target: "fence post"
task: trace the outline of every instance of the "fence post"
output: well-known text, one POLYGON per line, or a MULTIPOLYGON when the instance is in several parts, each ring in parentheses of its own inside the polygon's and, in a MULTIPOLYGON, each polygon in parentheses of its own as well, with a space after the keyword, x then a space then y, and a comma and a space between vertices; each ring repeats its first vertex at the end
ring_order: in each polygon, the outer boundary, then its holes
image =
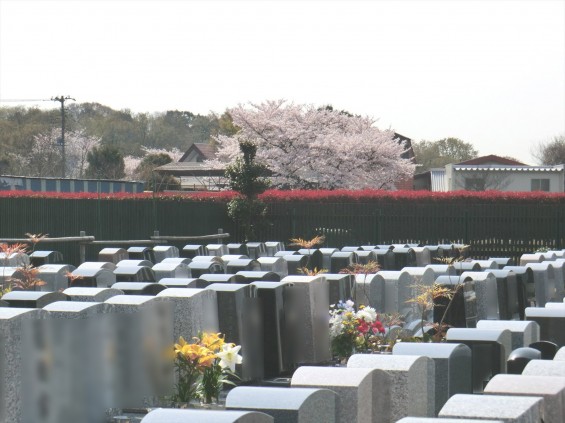
MULTIPOLYGON (((220 236, 217 240, 218 245, 219 244, 223 244, 223 241, 221 237, 220 236)), ((222 234, 224 233, 223 228, 218 228, 218 234, 222 234)))
MULTIPOLYGON (((84 263, 86 260, 86 254, 85 252, 86 246, 83 242, 79 243, 79 256, 80 264, 84 263)), ((86 232, 84 231, 80 231, 79 234, 82 238, 82 236, 86 236, 86 232)))

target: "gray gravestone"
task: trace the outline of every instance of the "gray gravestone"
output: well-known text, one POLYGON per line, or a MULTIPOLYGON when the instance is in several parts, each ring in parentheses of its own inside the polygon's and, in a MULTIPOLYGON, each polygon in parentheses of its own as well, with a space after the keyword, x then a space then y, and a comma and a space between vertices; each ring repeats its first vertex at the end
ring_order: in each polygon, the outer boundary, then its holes
POLYGON ((221 263, 210 261, 194 261, 194 259, 188 266, 191 273, 191 277, 198 278, 204 274, 220 274, 225 273, 225 268, 222 261, 221 263))
POLYGON ((401 270, 407 267, 413 267, 417 266, 416 255, 412 248, 402 247, 396 247, 392 250, 394 259, 394 270, 401 270))
POLYGON ((128 255, 130 259, 139 260, 146 260, 152 263, 152 264, 156 262, 155 257, 153 250, 149 247, 143 246, 132 246, 127 249, 128 255))
POLYGON ((477 316, 479 320, 484 320, 499 319, 499 301, 496 278, 493 273, 489 272, 473 271, 467 271, 460 274, 460 276, 462 281, 469 282, 473 282, 476 296, 477 316))
POLYGON ((115 266, 113 270, 117 267, 124 266, 138 266, 153 267, 153 263, 151 261, 143 259, 125 259, 127 260, 122 260, 118 262, 115 266))
POLYGON ((153 247, 153 251, 155 258, 155 263, 159 263, 166 258, 170 258, 179 257, 179 249, 174 246, 169 246, 159 245, 153 247))
POLYGON ((205 246, 201 245, 197 245, 189 244, 190 245, 185 245, 179 253, 180 256, 183 257, 192 259, 196 256, 203 256, 207 255, 207 250, 205 246))
POLYGON ((226 265, 226 273, 235 274, 240 271, 260 271, 260 265, 258 261, 254 259, 241 259, 237 260, 230 260, 226 265))
POLYGON ((306 267, 308 261, 308 257, 303 255, 297 254, 291 255, 284 255, 283 258, 287 263, 288 275, 298 275, 302 273, 301 269, 306 267))
POLYGON ((268 271, 278 273, 281 279, 288 275, 288 266, 286 261, 281 257, 261 257, 257 260, 259 263, 261 271, 268 271))
POLYGON ((380 274, 384 271, 380 271, 375 274, 360 274, 355 276, 354 296, 353 300, 358 306, 362 305, 374 307, 377 312, 384 313, 385 311, 385 278, 380 274))
POLYGON ((356 257, 352 252, 335 252, 331 255, 330 262, 330 273, 338 273, 342 270, 347 268, 355 263, 356 257))
POLYGON ((524 254, 520 257, 520 261, 519 265, 521 266, 525 266, 526 264, 533 263, 540 263, 545 260, 545 256, 541 253, 531 253, 529 254, 524 254))
POLYGON ((245 279, 241 275, 229 273, 229 274, 222 273, 220 274, 204 274, 200 275, 200 279, 205 282, 207 282, 206 286, 212 283, 243 283, 245 279))
POLYGON ((434 418, 412 417, 405 417, 396 423, 503 423, 503 420, 492 420, 476 419, 456 418, 450 419, 452 418, 434 418))
POLYGON ((26 327, 26 323, 31 323, 38 318, 42 312, 36 309, 8 308, 0 308, 0 422, 22 422, 24 410, 37 406, 29 401, 29 390, 34 387, 21 378, 25 368, 29 368, 29 364, 26 358, 26 351, 31 350, 31 345, 26 343, 27 337, 24 332, 32 329, 26 327))
POLYGON ((128 252, 122 248, 103 248, 98 255, 98 261, 103 262, 110 262, 115 264, 122 260, 125 260, 129 258, 128 252))
POLYGON ((104 268, 89 268, 87 267, 83 268, 79 267, 71 273, 71 278, 77 278, 70 282, 69 287, 91 287, 108 288, 116 282, 116 277, 112 270, 104 268))
POLYGON ((334 253, 339 251, 338 249, 334 248, 320 248, 318 249, 322 255, 322 268, 330 270, 331 266, 331 257, 334 253))
POLYGON ((510 375, 501 375, 494 376, 484 390, 485 394, 496 395, 539 396, 543 397, 544 419, 545 422, 561 422, 565 421, 565 379, 559 378, 550 378, 542 376, 510 375))
POLYGON ((229 243, 227 244, 228 250, 228 254, 231 255, 244 255, 248 258, 248 252, 247 248, 245 244, 237 243, 229 243))
POLYGON ((118 266, 113 272, 116 277, 116 282, 155 282, 155 275, 152 269, 148 267, 144 266, 118 266))
POLYGON ((561 347, 557 352, 553 359, 553 360, 558 361, 565 361, 565 347, 561 347))
POLYGON ((229 392, 226 399, 226 409, 247 410, 260 411, 273 417, 277 423, 334 423, 336 419, 336 407, 337 397, 336 393, 328 389, 302 388, 295 387, 291 389, 272 387, 236 387, 229 392))
POLYGON ((559 258, 551 262, 551 264, 554 269, 555 283, 556 292, 554 298, 552 298, 556 301, 562 301, 565 297, 565 258, 559 258))
POLYGON ((30 264, 30 259, 28 255, 20 252, 21 253, 13 253, 7 258, 5 253, 0 253, 0 262, 3 266, 10 267, 22 267, 26 266, 30 264))
MULTIPOLYGON (((411 285, 412 286, 416 283, 409 273, 402 271, 379 271, 372 280, 372 283, 376 284, 381 283, 381 278, 384 283, 384 290, 385 294, 384 299, 384 304, 379 304, 379 300, 376 298, 370 298, 370 301, 376 301, 375 305, 371 304, 378 312, 391 313, 400 313, 402 314, 410 312, 413 308, 404 302, 409 299, 408 294, 411 285), (383 307, 383 309, 378 308, 383 307)), ((375 292, 380 291, 377 288, 375 292)), ((411 320, 409 316, 407 320, 411 320)))
POLYGON ((267 256, 267 252, 266 245, 262 242, 247 242, 246 244, 248 252, 248 256, 252 259, 257 259, 261 257, 267 256))
POLYGON ((328 282, 322 274, 317 276, 288 276, 281 281, 291 285, 286 289, 284 298, 286 325, 289 331, 294 334, 293 353, 294 363, 321 363, 330 360, 330 347, 328 317, 329 303, 329 293, 328 282))
POLYGON ((216 256, 221 257, 221 256, 229 254, 229 250, 226 244, 208 244, 206 247, 208 251, 208 255, 216 256))
POLYGON ((543 307, 545 303, 552 300, 556 296, 555 275, 554 269, 550 262, 543 262, 541 263, 529 263, 525 264, 525 267, 530 268, 533 272, 535 287, 535 295, 536 305, 539 307, 543 307))
POLYGON ((242 380, 246 381, 263 378, 263 342, 262 335, 263 331, 260 310, 260 303, 257 297, 256 287, 252 285, 240 284, 213 283, 204 289, 215 291, 217 300, 218 320, 219 331, 225 335, 225 341, 241 345, 241 354, 244 358, 239 374, 242 380))
POLYGON ((484 420, 488 419, 493 420, 499 419, 505 422, 512 423, 539 423, 543 421, 543 399, 540 397, 527 397, 488 395, 476 395, 458 394, 449 399, 446 404, 439 413, 439 417, 464 418, 472 418, 484 420))
POLYGON ((446 336, 447 342, 461 343, 466 345, 472 350, 472 371, 473 393, 481 393, 485 385, 494 375, 506 372, 506 362, 511 351, 512 340, 511 339, 511 334, 509 330, 487 330, 463 328, 452 328, 447 331, 446 336))
POLYGON ((431 358, 435 364, 435 413, 436 415, 450 397, 456 394, 463 393, 468 394, 472 393, 472 360, 471 351, 469 347, 463 344, 445 343, 421 343, 401 342, 394 345, 393 350, 393 355, 401 355, 424 356, 431 358))
POLYGON ((284 306, 285 290, 289 285, 284 282, 254 282, 253 285, 256 288, 258 297, 261 302, 261 317, 263 329, 263 345, 264 357, 263 361, 265 378, 271 378, 276 377, 290 370, 293 359, 290 346, 294 341, 295 334, 289 332, 286 323, 284 306))
POLYGON ((180 263, 184 264, 188 266, 192 261, 192 259, 191 258, 181 257, 168 257, 170 258, 166 258, 160 262, 163 263, 173 263, 180 264, 180 263))
POLYGON ((430 269, 434 272, 434 280, 438 278, 440 276, 456 276, 456 272, 453 266, 446 264, 430 264, 425 266, 425 268, 430 269))
POLYGON ((197 278, 164 278, 159 281, 160 284, 165 286, 168 288, 198 288, 199 282, 204 282, 197 278))
POLYGON ((345 252, 353 252, 362 250, 362 247, 358 246, 343 246, 340 251, 345 252))
POLYGON ((497 264, 499 269, 502 269, 506 266, 511 266, 515 265, 515 261, 511 258, 507 257, 489 257, 489 260, 494 260, 497 264))
POLYGON ((216 292, 211 290, 183 288, 167 288, 157 294, 157 297, 168 298, 174 305, 173 315, 174 320, 173 335, 176 343, 181 335, 182 337, 189 342, 201 332, 210 332, 217 333, 219 330, 216 292))
POLYGON ((68 279, 67 274, 75 270, 75 267, 71 265, 59 264, 45 264, 38 268, 37 278, 44 281, 46 283, 38 288, 42 291, 59 291, 68 287, 68 279))
POLYGON ((92 302, 103 302, 112 297, 118 295, 122 295, 125 293, 121 290, 109 288, 81 287, 72 287, 67 289, 63 291, 63 294, 67 295, 71 301, 92 302))
POLYGON ((107 354, 111 342, 107 334, 108 326, 107 315, 108 309, 104 303, 90 302, 58 301, 47 305, 43 308, 45 323, 41 330, 44 344, 45 352, 49 352, 57 361, 52 365, 45 368, 43 378, 45 382, 42 399, 50 404, 48 416, 52 422, 67 421, 97 421, 103 417, 106 409, 114 405, 113 398, 106 396, 111 387, 110 378, 114 368, 107 354))
POLYGON ((47 251, 37 250, 29 254, 30 262, 33 266, 38 267, 48 264, 64 264, 63 257, 62 253, 58 251, 47 251))
POLYGON ((121 290, 126 295, 133 295, 140 296, 138 295, 149 296, 155 296, 162 291, 166 289, 166 286, 153 282, 118 282, 113 284, 111 288, 121 290))
POLYGON ((176 341, 173 336, 173 303, 169 298, 161 297, 134 295, 119 295, 109 298, 104 304, 107 308, 111 323, 109 327, 110 333, 108 337, 112 344, 113 357, 111 370, 112 386, 111 396, 116 408, 151 406, 155 403, 155 398, 168 394, 174 382, 174 373, 171 358, 163 352, 171 351, 171 347, 176 341))
POLYGON ((430 358, 422 356, 367 354, 354 354, 348 359, 347 368, 368 368, 384 370, 390 375, 390 384, 388 388, 391 392, 390 404, 392 422, 407 416, 415 416, 430 417, 435 415, 435 362, 430 358))
POLYGON ((169 263, 161 262, 154 265, 152 269, 155 275, 155 281, 159 281, 164 278, 188 278, 190 274, 189 270, 186 264, 180 263, 169 263))
POLYGON ((416 266, 419 267, 424 267, 431 264, 431 255, 430 250, 428 247, 424 246, 425 247, 412 247, 416 257, 416 266))
POLYGON ((281 278, 278 274, 273 272, 267 271, 238 271, 236 274, 243 277, 242 283, 249 283, 261 281, 279 282, 281 278))
POLYGON ((367 251, 364 250, 360 251, 354 251, 354 255, 356 256, 356 262, 360 264, 368 264, 369 262, 373 262, 378 263, 378 260, 376 254, 372 251, 367 251))
POLYGON ((200 423, 204 422, 209 423, 275 423, 272 417, 263 413, 252 411, 201 410, 189 409, 165 409, 159 408, 151 411, 141 420, 141 423, 200 423))
POLYGON ((336 423, 364 423, 368 422, 385 423, 392 422, 390 410, 391 393, 388 388, 391 378, 387 372, 378 369, 360 368, 345 368, 304 366, 297 369, 293 375, 291 382, 291 387, 318 388, 328 389, 336 393, 338 397, 336 415, 336 423))
POLYGON ((496 261, 492 260, 488 259, 490 260, 471 260, 470 263, 478 263, 482 271, 494 269, 499 269, 498 263, 496 261))
POLYGON ((443 319, 445 323, 453 327, 465 327, 472 328, 476 327, 477 319, 477 296, 475 290, 475 285, 472 279, 464 280, 459 276, 439 276, 434 282, 442 287, 448 288, 454 292, 452 306, 448 309, 446 308, 450 300, 444 297, 440 297, 433 300, 434 304, 434 322, 439 322, 443 319))
POLYGON ((283 242, 275 241, 266 241, 265 244, 266 250, 268 257, 274 257, 275 254, 279 251, 285 250, 285 246, 283 242))
POLYGON ((59 292, 29 291, 12 291, 2 295, 2 300, 8 303, 10 307, 21 308, 42 308, 49 304, 59 301, 68 301, 69 297, 63 293, 59 292))
POLYGON ((480 320, 477 324, 477 329, 492 330, 507 330, 511 331, 512 341, 511 351, 518 348, 527 347, 532 343, 540 341, 540 327, 535 321, 508 321, 502 320, 498 321, 494 320, 480 320))
POLYGON ((488 271, 495 276, 497 284, 497 291, 500 320, 519 320, 523 318, 526 306, 523 292, 520 292, 521 288, 518 281, 517 276, 513 271, 507 270, 494 269, 488 271))
POLYGON ((313 249, 298 249, 298 253, 307 257, 308 258, 307 263, 307 267, 312 270, 317 269, 319 270, 323 268, 323 254, 317 249, 311 248, 313 249))
POLYGON ((341 301, 346 301, 353 298, 353 294, 355 289, 355 276, 351 274, 335 274, 325 273, 324 276, 328 282, 329 294, 329 300, 330 304, 335 304, 341 301))
POLYGON ((559 308, 529 307, 525 310, 526 319, 537 323, 540 328, 540 339, 556 343, 559 346, 565 346, 565 331, 563 331, 563 326, 565 323, 565 309, 559 308))
POLYGON ((522 375, 538 376, 561 377, 565 377, 565 361, 553 360, 535 359, 529 361, 523 370, 522 375))

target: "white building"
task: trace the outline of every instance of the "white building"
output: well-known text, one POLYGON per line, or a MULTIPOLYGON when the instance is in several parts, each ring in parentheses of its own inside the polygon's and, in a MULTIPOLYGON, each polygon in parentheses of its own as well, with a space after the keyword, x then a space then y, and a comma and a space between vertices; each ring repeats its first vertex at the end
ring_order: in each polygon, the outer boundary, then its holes
POLYGON ((416 175, 414 179, 414 188, 430 190, 436 192, 442 192, 464 190, 482 191, 487 190, 510 191, 530 191, 565 192, 565 168, 564 164, 552 166, 531 166, 512 160, 492 155, 488 155, 457 164, 449 164, 442 168, 435 169, 416 175))

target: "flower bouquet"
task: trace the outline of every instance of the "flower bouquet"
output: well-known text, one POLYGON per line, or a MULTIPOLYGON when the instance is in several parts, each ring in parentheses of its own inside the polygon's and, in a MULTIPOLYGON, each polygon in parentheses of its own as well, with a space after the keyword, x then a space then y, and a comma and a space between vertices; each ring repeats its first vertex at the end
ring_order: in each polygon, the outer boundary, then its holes
POLYGON ((224 384, 235 385, 229 378, 238 378, 235 372, 235 366, 242 363, 242 356, 238 354, 241 347, 231 343, 226 343, 223 336, 219 333, 203 333, 199 336, 194 338, 194 343, 188 343, 181 336, 174 346, 175 367, 178 379, 176 386, 176 392, 172 399, 177 402, 189 402, 194 399, 198 399, 207 404, 217 401, 224 384))
POLYGON ((356 312, 354 302, 349 300, 345 302, 340 301, 337 305, 332 305, 330 309, 330 337, 332 354, 341 360, 348 358, 355 352, 369 352, 373 351, 375 346, 379 344, 385 331, 384 326, 378 318, 375 308, 362 306, 356 312))

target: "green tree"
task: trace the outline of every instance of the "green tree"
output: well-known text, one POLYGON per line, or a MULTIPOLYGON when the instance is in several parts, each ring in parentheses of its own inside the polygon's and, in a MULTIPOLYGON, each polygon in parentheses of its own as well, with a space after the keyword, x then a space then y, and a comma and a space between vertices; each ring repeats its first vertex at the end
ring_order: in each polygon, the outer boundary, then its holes
POLYGON ((457 138, 450 137, 435 141, 422 141, 413 143, 413 148, 417 165, 417 172, 423 172, 432 168, 441 167, 451 163, 456 163, 472 159, 478 156, 478 152, 471 143, 465 142, 457 138))
POLYGON ((150 190, 161 191, 167 189, 181 189, 178 180, 170 175, 161 175, 154 172, 154 169, 158 167, 172 162, 172 158, 167 154, 163 153, 157 154, 150 154, 144 157, 136 169, 136 173, 145 183, 146 190, 150 190))
POLYGON ((539 163, 543 165, 552 165, 565 164, 565 133, 554 137, 552 141, 538 143, 532 152, 532 154, 539 163))
POLYGON ((123 156, 115 146, 104 145, 97 148, 93 148, 87 155, 88 168, 86 170, 86 178, 107 179, 122 179, 125 175, 125 166, 123 156))
POLYGON ((229 187, 240 194, 228 203, 228 215, 242 226, 245 236, 246 241, 255 238, 256 234, 256 228, 265 224, 266 206, 257 196, 269 187, 269 181, 265 176, 268 170, 265 166, 255 163, 255 159, 257 147, 254 143, 247 141, 241 141, 238 146, 244 157, 236 159, 234 163, 226 167, 225 175, 229 180, 229 187))

